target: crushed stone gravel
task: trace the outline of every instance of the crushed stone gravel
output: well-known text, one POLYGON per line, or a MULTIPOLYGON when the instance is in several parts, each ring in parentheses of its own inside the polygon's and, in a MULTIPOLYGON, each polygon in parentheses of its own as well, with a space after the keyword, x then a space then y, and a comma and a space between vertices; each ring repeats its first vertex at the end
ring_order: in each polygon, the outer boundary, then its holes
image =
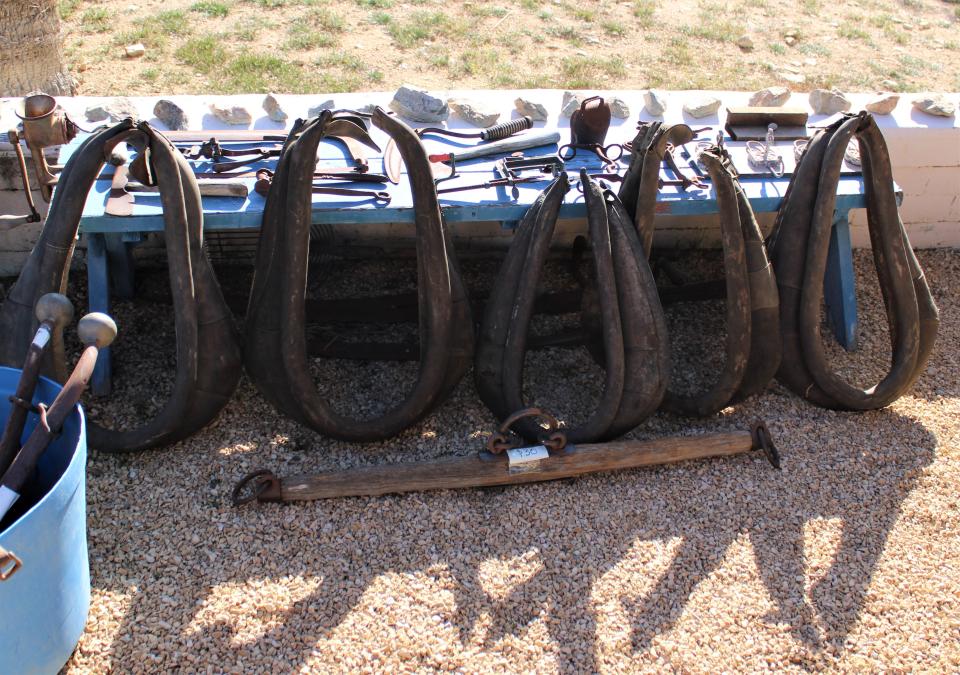
MULTIPOLYGON (((638 438, 744 429, 755 417, 767 420, 783 456, 783 471, 772 470, 759 453, 526 486, 232 508, 228 498, 235 480, 250 470, 267 466, 279 475, 472 453, 496 422, 480 403, 469 374, 438 412, 396 439, 364 446, 327 440, 276 413, 246 378, 219 420, 196 436, 167 449, 126 456, 91 453, 87 487, 92 599, 89 622, 66 673, 221 672, 229 673, 470 671, 549 672, 907 671, 956 672, 960 669, 960 350, 960 253, 944 250, 919 253, 944 320, 935 354, 912 392, 885 410, 858 414, 818 409, 774 383, 765 394, 704 420, 657 414, 630 435, 638 438)), ((88 403, 91 416, 123 425, 161 405, 170 380, 172 327, 169 305, 143 301, 114 305, 122 337, 116 342, 116 398, 88 403)), ((527 355, 528 393, 569 421, 590 410, 597 396, 596 367, 583 350, 548 350, 527 355)), ((836 367, 867 382, 885 367, 890 345, 868 252, 857 252, 858 295, 863 323, 859 352, 830 351, 836 367)), ((415 374, 414 364, 316 363, 330 395, 374 412, 415 374)), ((324 277, 331 294, 384 292, 408 288, 412 265, 350 261, 324 277)), ((677 345, 722 339, 722 304, 669 308, 677 345)), ((674 371, 708 378, 717 355, 701 347, 696 358, 676 358, 674 371)), ((138 291, 163 295, 164 275, 144 273, 138 291)), ((489 277, 479 263, 463 265, 469 283, 482 286, 489 277)), ((547 283, 566 274, 558 262, 547 283)), ((82 294, 83 277, 75 274, 71 285, 82 294)), ((226 291, 246 289, 244 275, 226 291)))

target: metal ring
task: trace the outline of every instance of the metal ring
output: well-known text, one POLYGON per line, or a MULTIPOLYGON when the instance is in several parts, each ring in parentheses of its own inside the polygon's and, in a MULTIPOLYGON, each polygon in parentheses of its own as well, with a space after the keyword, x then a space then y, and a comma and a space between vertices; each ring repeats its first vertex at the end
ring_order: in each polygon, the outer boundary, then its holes
POLYGON ((548 425, 545 435, 540 436, 541 444, 550 449, 556 451, 562 450, 566 445, 566 436, 559 428, 559 423, 555 417, 540 408, 532 407, 516 411, 505 419, 497 432, 488 439, 487 448, 492 454, 499 454, 506 450, 521 446, 524 440, 510 430, 511 426, 521 419, 532 417, 546 420, 548 425))
POLYGON ((774 468, 781 469, 780 455, 773 441, 771 433, 765 423, 761 420, 757 420, 751 424, 751 433, 753 444, 752 449, 759 449, 763 451, 767 459, 774 468))
POLYGON ((234 506, 241 506, 256 500, 274 483, 278 481, 277 477, 269 470, 265 469, 261 469, 249 473, 240 479, 234 487, 231 495, 231 499, 234 506), (241 497, 240 494, 245 487, 252 481, 256 481, 256 487, 250 495, 246 497, 241 497))

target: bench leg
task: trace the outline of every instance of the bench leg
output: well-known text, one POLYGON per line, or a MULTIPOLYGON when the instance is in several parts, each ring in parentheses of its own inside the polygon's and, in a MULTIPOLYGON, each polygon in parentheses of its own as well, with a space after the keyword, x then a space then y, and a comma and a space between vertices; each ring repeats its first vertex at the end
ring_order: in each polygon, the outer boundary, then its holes
POLYGON ((124 300, 131 300, 134 295, 134 270, 133 259, 131 250, 132 244, 127 241, 122 233, 108 233, 100 235, 104 238, 109 265, 110 279, 114 296, 124 300))
MULTIPOLYGON (((110 307, 109 276, 109 269, 107 247, 105 237, 102 233, 84 234, 87 241, 88 306, 90 311, 109 313, 110 307)), ((91 379, 91 390, 95 396, 105 396, 110 393, 111 385, 111 371, 110 348, 103 348, 99 352, 97 361, 91 379)))
POLYGON ((858 328, 857 305, 848 215, 848 211, 837 211, 834 216, 834 222, 831 234, 827 265, 824 280, 824 296, 827 307, 828 318, 837 341, 849 352, 857 349, 858 328))

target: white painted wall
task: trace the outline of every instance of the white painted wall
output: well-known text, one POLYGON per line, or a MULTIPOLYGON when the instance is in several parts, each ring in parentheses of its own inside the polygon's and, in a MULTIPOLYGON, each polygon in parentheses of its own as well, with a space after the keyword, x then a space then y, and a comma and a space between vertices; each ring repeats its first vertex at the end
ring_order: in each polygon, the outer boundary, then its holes
MULTIPOLYGON (((876 117, 888 143, 893 163, 893 174, 905 193, 901 214, 915 248, 960 246, 960 117, 942 118, 913 111, 910 101, 919 95, 903 94, 899 105, 892 114, 876 117)), ((666 123, 684 122, 694 126, 723 125, 726 106, 746 106, 750 93, 740 92, 684 92, 667 92, 668 108, 663 118, 666 123), (682 112, 683 103, 706 93, 716 95, 725 103, 718 115, 696 121, 682 112)), ((207 105, 213 101, 247 106, 254 116, 253 128, 282 130, 286 126, 270 121, 261 109, 262 95, 227 96, 172 96, 187 112, 193 128, 215 129, 231 128, 209 115, 207 105)), ((658 245, 717 246, 718 242, 715 221, 665 218, 658 228, 658 245)), ((308 108, 332 98, 337 107, 354 108, 373 103, 387 106, 393 92, 305 96, 278 96, 289 117, 287 126, 299 116, 305 116, 308 108)), ((37 237, 37 226, 26 226, 0 234, 0 275, 13 275, 37 237)), ((509 119, 516 96, 523 95, 543 103, 552 113, 550 123, 568 127, 569 119, 559 116, 563 91, 555 90, 483 92, 483 99, 493 101, 503 109, 503 119, 509 119)), ((496 223, 454 227, 459 247, 465 249, 488 245, 507 245, 510 237, 496 223)), ((631 138, 635 119, 654 119, 643 111, 642 91, 592 92, 624 98, 632 110, 629 120, 613 120, 608 139, 631 138)), ((341 234, 350 239, 384 238, 394 240, 411 236, 410 226, 384 225, 345 230, 341 234)), ((22 192, 17 191, 18 183, 0 171, 0 213, 21 213, 25 210, 22 192)), ((96 126, 84 120, 86 107, 111 100, 103 97, 60 98, 61 106, 84 128, 96 126)), ((0 130, 13 127, 17 121, 13 114, 18 99, 0 99, 0 130)), ((854 246, 869 246, 863 211, 852 213, 854 246)), ((163 128, 153 117, 152 108, 158 97, 133 97, 140 116, 163 128)), ((859 110, 869 98, 869 94, 852 94, 853 110, 859 110)), ((807 107, 807 94, 794 94, 787 105, 807 107)), ((453 116, 447 124, 453 129, 469 126, 453 116)), ((456 90, 437 94, 470 97, 472 92, 456 90)), ((0 143, 0 155, 12 153, 8 144, 0 143)), ((951 99, 960 105, 960 94, 952 93, 951 99)), ((812 115, 811 123, 823 119, 812 115)), ((571 228, 561 228, 561 232, 573 232, 571 228)))

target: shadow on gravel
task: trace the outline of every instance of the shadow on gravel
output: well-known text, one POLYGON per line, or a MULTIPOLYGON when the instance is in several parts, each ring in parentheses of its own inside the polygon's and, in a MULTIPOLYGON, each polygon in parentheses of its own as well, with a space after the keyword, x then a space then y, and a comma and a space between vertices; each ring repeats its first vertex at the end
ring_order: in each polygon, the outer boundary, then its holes
MULTIPOLYGON (((563 673, 599 671, 598 621, 609 623, 609 617, 599 615, 593 594, 602 577, 627 557, 636 544, 650 543, 663 550, 669 540, 681 540, 667 570, 656 579, 640 578, 652 591, 617 598, 631 622, 629 648, 636 657, 679 621, 695 588, 719 567, 733 542, 748 537, 763 584, 777 610, 762 620, 774 630, 788 630, 803 648, 802 666, 815 670, 826 651, 838 653, 862 609, 866 592, 890 531, 921 470, 935 458, 936 438, 917 422, 888 410, 856 416, 804 408, 800 414, 813 419, 804 435, 780 440, 786 468, 777 473, 757 454, 724 461, 693 462, 664 468, 532 486, 282 505, 260 505, 236 511, 224 506, 223 485, 212 486, 213 501, 184 509, 180 521, 216 520, 230 548, 209 542, 175 544, 181 558, 174 563, 166 553, 148 568, 139 560, 128 561, 128 574, 140 577, 138 593, 113 645, 112 670, 127 671, 136 665, 166 669, 179 665, 176 657, 203 646, 202 663, 217 663, 217 670, 241 669, 272 654, 287 672, 309 662, 318 643, 336 634, 348 642, 358 618, 350 613, 362 603, 379 602, 363 595, 384 574, 422 574, 453 593, 455 610, 442 616, 436 630, 458 633, 463 652, 436 654, 426 646, 412 651, 407 664, 411 669, 429 669, 455 663, 469 668, 470 650, 494 650, 504 636, 522 636, 535 621, 544 618, 563 673), (838 519, 843 531, 831 563, 808 591, 804 527, 819 519, 838 519), (483 566, 492 560, 503 565, 533 556, 536 571, 496 598, 484 587, 483 566), (299 575, 323 580, 313 593, 277 611, 263 585, 299 575), (223 583, 248 586, 259 599, 250 607, 227 607, 200 622, 199 614, 217 603, 213 589, 223 583), (846 437, 867 424, 878 428, 870 447, 855 447, 846 437), (140 656, 153 647, 167 659, 152 666, 140 656), (262 622, 266 632, 242 635, 251 621, 262 622), (328 520, 339 525, 327 533, 315 528, 328 520), (158 632, 175 644, 156 645, 158 632), (802 484, 794 480, 802 463, 802 484)), ((184 527, 158 521, 144 526, 145 541, 163 541, 184 527)), ((376 624, 388 636, 398 618, 378 604, 376 624)), ((117 582, 107 589, 125 593, 130 587, 117 582)), ((363 643, 361 648, 376 650, 384 645, 363 643)), ((128 490, 115 498, 133 500, 128 490)))

